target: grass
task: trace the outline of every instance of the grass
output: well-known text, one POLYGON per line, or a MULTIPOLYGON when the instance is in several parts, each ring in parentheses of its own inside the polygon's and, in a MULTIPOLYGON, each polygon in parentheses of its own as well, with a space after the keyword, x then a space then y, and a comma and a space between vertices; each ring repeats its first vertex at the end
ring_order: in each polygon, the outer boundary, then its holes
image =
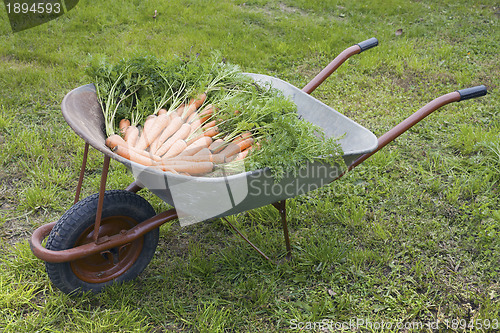
MULTIPOLYGON (((318 323, 327 320, 336 323, 363 320, 358 328, 345 327, 345 331, 401 331, 395 328, 380 330, 372 323, 428 323, 425 327, 407 325, 408 331, 431 331, 430 323, 440 321, 441 330, 462 332, 459 321, 491 320, 491 325, 470 330, 489 332, 500 319, 500 191, 500 136, 498 80, 499 3, 492 1, 332 1, 102 1, 98 3, 82 0, 73 10, 55 21, 12 35, 5 11, 0 12, 0 183, 0 328, 6 332, 47 331, 74 332, 270 332, 295 331, 298 323, 318 323), (60 113, 60 101, 68 91, 87 82, 82 70, 96 56, 116 60, 140 53, 166 57, 196 53, 204 56, 219 49, 228 61, 241 65, 244 71, 275 75, 301 88, 342 50, 375 35, 381 45, 349 60, 312 95, 379 135, 437 96, 460 89, 485 83, 490 93, 485 97, 448 105, 414 127, 343 178, 327 186, 288 201, 288 215, 294 258, 278 266, 266 262, 220 220, 180 228, 177 223, 162 226, 156 255, 144 273, 134 282, 110 288, 98 295, 71 298, 52 288, 42 262, 32 255, 27 240, 36 227, 56 220, 71 206, 84 143, 67 126, 60 113)), ((278 214, 272 207, 264 207, 228 218, 271 257, 280 258, 285 254, 278 214)), ((102 156, 91 149, 82 196, 98 191, 102 156)), ((109 189, 125 188, 133 179, 123 166, 113 162, 108 182, 109 189)), ((159 212, 167 206, 145 189, 141 192, 159 212)))

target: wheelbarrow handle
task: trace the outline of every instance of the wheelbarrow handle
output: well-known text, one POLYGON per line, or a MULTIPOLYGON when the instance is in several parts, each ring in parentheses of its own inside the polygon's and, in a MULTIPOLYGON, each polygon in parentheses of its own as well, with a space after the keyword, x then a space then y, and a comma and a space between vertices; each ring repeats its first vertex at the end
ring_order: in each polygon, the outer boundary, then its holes
POLYGON ((342 52, 314 78, 301 90, 309 94, 311 93, 327 78, 343 63, 351 56, 357 54, 374 47, 378 45, 378 40, 375 38, 371 38, 350 47, 346 49, 342 52))
POLYGON ((364 51, 374 47, 378 45, 378 40, 374 37, 364 41, 357 44, 360 48, 360 53, 364 51))
POLYGON ((483 96, 487 94, 487 88, 483 85, 474 87, 458 90, 458 94, 459 93, 461 98, 460 99, 461 101, 473 98, 475 98, 483 96))
POLYGON ((456 102, 472 98, 480 97, 486 95, 487 91, 486 87, 483 85, 456 91, 443 95, 433 100, 407 118, 384 134, 378 138, 378 145, 376 149, 369 153, 362 155, 351 164, 347 170, 351 170, 358 165, 388 144, 433 112, 443 106, 452 102, 456 102))

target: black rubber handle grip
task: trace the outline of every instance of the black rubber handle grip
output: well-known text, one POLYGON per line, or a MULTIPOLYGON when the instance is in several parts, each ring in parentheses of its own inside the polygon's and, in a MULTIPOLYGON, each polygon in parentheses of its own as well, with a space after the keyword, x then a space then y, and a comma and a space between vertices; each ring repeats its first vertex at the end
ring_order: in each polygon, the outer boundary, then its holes
POLYGON ((364 51, 374 47, 378 45, 378 40, 374 37, 364 41, 357 44, 360 48, 360 53, 364 51))
POLYGON ((461 98, 460 101, 469 99, 483 96, 487 94, 487 88, 483 85, 474 87, 458 90, 458 94, 459 93, 461 98))

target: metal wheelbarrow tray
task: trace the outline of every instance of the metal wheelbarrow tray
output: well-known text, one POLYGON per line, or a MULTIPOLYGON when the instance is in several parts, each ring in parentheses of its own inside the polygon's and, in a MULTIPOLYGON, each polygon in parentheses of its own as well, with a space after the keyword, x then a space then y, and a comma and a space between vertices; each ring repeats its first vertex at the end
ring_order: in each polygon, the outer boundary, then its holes
MULTIPOLYGON (((258 83, 269 83, 291 99, 296 104, 299 115, 310 122, 323 128, 327 136, 337 137, 344 153, 343 159, 347 168, 319 163, 308 163, 297 176, 288 173, 279 183, 274 182, 269 169, 252 170, 221 177, 192 177, 163 172, 137 164, 114 153, 105 144, 104 117, 98 102, 94 86, 90 84, 74 89, 65 96, 62 103, 62 112, 67 123, 85 142, 85 150, 80 177, 75 196, 75 204, 60 220, 40 227, 33 233, 30 242, 33 253, 46 262, 49 276, 56 286, 64 292, 98 291, 108 284, 133 279, 148 265, 158 241, 158 228, 163 223, 178 218, 182 225, 214 218, 224 217, 271 204, 280 211, 287 252, 285 257, 290 258, 291 250, 286 219, 286 199, 294 197, 328 184, 356 166, 439 107, 452 102, 485 95, 487 89, 482 86, 457 91, 437 98, 379 138, 362 126, 309 95, 318 86, 349 57, 377 45, 378 41, 373 38, 346 49, 301 90, 280 79, 264 75, 247 73, 258 83), (89 145, 105 154, 99 193, 78 202, 83 179, 89 145), (122 163, 133 173, 136 181, 123 191, 105 191, 110 157, 122 163), (149 204, 135 193, 145 187, 174 208, 156 215, 149 204), (80 230, 66 232, 75 239, 65 241, 64 228, 80 230), (42 241, 49 235, 47 248, 42 246, 42 241), (80 222, 78 217, 87 214, 86 222, 80 222), (142 215, 135 211, 148 211, 142 215), (57 239, 61 232, 63 239, 57 239), (128 208, 132 209, 130 213, 125 212, 128 208), (120 200, 128 202, 121 205, 120 200)), ((235 231, 266 259, 271 260, 226 220, 235 231)))

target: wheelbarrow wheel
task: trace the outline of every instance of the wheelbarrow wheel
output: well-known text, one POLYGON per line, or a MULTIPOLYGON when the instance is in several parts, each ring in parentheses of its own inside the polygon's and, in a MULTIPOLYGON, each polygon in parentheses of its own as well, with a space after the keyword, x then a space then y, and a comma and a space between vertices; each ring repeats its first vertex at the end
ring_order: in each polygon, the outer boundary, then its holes
MULTIPOLYGON (((120 283, 134 279, 146 268, 153 256, 159 240, 159 229, 157 228, 143 236, 119 247, 110 249, 94 255, 66 263, 46 263, 46 270, 51 281, 59 289, 68 294, 79 294, 87 291, 98 292, 107 286, 116 283, 120 283)), ((80 201, 68 210, 55 225, 47 240, 46 248, 55 251, 63 250, 93 242, 93 234, 99 194, 94 194, 80 201)), ((99 237, 116 235, 122 230, 127 230, 139 223, 150 218, 156 214, 154 209, 145 199, 138 195, 124 190, 105 191, 99 237)))

